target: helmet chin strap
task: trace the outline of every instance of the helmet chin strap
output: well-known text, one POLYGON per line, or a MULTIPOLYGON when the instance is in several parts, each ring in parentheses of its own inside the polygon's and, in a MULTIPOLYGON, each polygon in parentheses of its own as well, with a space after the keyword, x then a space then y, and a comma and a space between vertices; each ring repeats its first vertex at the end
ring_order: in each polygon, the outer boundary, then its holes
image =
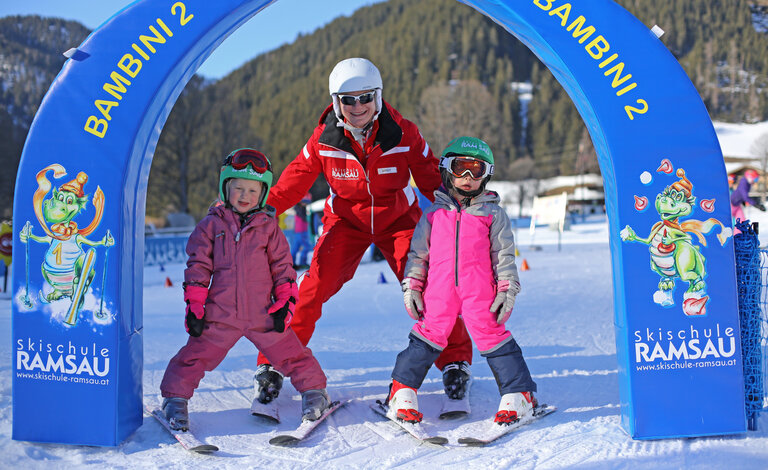
POLYGON ((484 184, 476 190, 470 191, 466 191, 454 186, 454 188, 460 195, 471 198, 479 195, 483 192, 484 188, 484 184))
POLYGON ((350 125, 344 121, 343 117, 337 117, 337 127, 342 127, 354 135, 366 136, 368 132, 372 127, 374 122, 378 115, 375 115, 373 119, 365 126, 362 128, 358 128, 350 125))

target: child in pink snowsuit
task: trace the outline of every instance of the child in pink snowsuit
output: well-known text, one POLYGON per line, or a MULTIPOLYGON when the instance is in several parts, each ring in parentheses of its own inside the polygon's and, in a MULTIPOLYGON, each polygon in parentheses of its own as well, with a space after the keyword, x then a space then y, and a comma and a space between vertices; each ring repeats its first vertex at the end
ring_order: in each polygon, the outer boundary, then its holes
POLYGON ((271 165, 263 153, 250 149, 241 149, 229 154, 221 170, 219 192, 221 202, 210 209, 208 214, 195 228, 189 239, 186 250, 189 257, 184 279, 184 298, 187 305, 185 326, 190 336, 187 343, 170 361, 160 386, 165 414, 175 429, 188 429, 187 402, 206 372, 216 368, 239 339, 245 336, 265 355, 279 372, 290 377, 295 388, 302 393, 304 419, 317 419, 330 403, 326 390, 326 378, 317 360, 288 327, 298 295, 288 242, 279 227, 272 208, 265 203, 272 181, 271 165))
POLYGON ((536 388, 518 345, 504 325, 511 313, 515 297, 520 288, 516 264, 514 239, 509 218, 499 204, 499 197, 495 192, 484 189, 492 174, 494 161, 490 148, 482 140, 470 137, 459 137, 451 142, 443 153, 440 168, 443 184, 435 193, 435 202, 422 216, 415 230, 410 247, 403 286, 406 309, 417 322, 410 334, 409 346, 399 354, 392 375, 393 380, 388 400, 388 414, 391 418, 411 422, 421 421, 416 394, 434 360, 447 345, 447 338, 460 314, 472 338, 494 373, 502 398, 495 422, 506 425, 532 412, 536 404, 533 394, 536 388))

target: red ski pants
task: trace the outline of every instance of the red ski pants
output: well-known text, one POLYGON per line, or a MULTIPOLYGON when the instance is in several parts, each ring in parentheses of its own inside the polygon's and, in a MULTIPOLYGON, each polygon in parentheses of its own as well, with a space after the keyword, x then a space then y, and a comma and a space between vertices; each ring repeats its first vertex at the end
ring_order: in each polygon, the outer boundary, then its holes
POLYGON ((189 337, 187 342, 169 362, 160 386, 162 397, 190 398, 207 371, 212 371, 222 362, 228 352, 240 338, 245 337, 261 351, 265 351, 278 371, 291 378, 292 385, 300 392, 308 390, 325 388, 327 384, 326 378, 318 362, 309 349, 299 341, 290 330, 282 333, 255 328, 246 321, 236 321, 234 325, 218 322, 208 322, 201 337, 189 337))
MULTIPOLYGON (((352 278, 363 256, 370 245, 375 244, 381 252, 399 281, 402 281, 410 243, 417 220, 405 214, 401 221, 389 230, 380 234, 372 234, 361 231, 342 219, 326 217, 323 234, 315 246, 314 253, 309 270, 305 275, 300 285, 299 296, 291 326, 302 344, 307 345, 313 334, 316 324, 322 313, 322 305, 342 288, 343 284, 352 278)), ((448 338, 448 344, 434 364, 441 370, 448 363, 458 361, 472 362, 472 343, 462 319, 459 317, 448 338)), ((270 362, 260 353, 258 359, 259 364, 270 362)))

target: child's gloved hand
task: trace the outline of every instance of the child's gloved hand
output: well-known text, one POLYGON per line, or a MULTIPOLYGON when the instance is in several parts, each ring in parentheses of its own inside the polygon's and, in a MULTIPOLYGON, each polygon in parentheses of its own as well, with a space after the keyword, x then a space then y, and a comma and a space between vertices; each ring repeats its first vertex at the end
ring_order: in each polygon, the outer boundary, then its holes
POLYGON ((423 281, 414 278, 406 277, 401 283, 404 294, 404 301, 406 310, 410 317, 417 321, 421 319, 424 308, 423 297, 422 293, 423 289, 423 281))
POLYGON ((520 289, 518 282, 511 285, 509 280, 500 280, 497 284, 497 293, 490 307, 490 311, 498 315, 496 320, 499 325, 503 324, 509 319, 515 302, 515 298, 520 289))
POLYGON ((276 286, 273 295, 275 300, 268 310, 268 314, 272 316, 274 324, 275 331, 282 333, 289 327, 293 316, 295 306, 298 296, 298 288, 295 282, 290 281, 276 286))
POLYGON ((197 337, 201 336, 204 328, 205 322, 204 318, 205 314, 205 303, 209 290, 205 287, 194 285, 186 285, 184 288, 184 298, 186 305, 185 330, 192 336, 197 337))

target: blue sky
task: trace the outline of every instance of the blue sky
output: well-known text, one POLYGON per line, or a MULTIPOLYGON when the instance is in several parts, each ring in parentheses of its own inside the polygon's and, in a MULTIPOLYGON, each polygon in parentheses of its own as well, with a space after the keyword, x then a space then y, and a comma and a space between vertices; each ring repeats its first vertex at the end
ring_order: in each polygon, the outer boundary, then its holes
MULTIPOLYGON (((197 72, 209 78, 220 78, 259 54, 293 41, 301 33, 309 33, 340 16, 348 16, 361 7, 383 1, 381 0, 279 0, 265 9, 236 31, 223 43, 219 46, 197 72)), ((37 14, 43 16, 58 17, 78 21, 93 30, 132 1, 128 0, 0 0, 0 17, 21 14, 37 14)))

